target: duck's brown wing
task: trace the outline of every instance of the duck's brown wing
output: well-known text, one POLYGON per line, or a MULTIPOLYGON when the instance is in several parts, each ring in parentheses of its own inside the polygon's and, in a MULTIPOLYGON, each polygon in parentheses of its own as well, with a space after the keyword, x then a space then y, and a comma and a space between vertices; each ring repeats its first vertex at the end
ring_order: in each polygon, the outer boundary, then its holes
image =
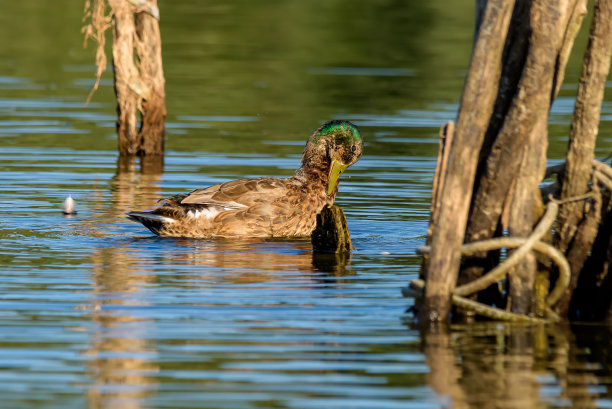
POLYGON ((198 189, 188 194, 181 194, 164 199, 162 205, 151 212, 131 212, 127 215, 132 219, 140 222, 157 234, 167 236, 202 237, 261 237, 298 235, 299 231, 294 228, 287 230, 286 226, 298 224, 303 217, 301 212, 303 201, 303 186, 292 178, 282 179, 266 177, 262 178, 237 180, 212 186, 204 189, 198 189))
POLYGON ((288 185, 288 179, 283 179, 267 177, 247 179, 236 180, 212 186, 207 188, 195 190, 179 200, 180 205, 200 205, 217 206, 229 209, 235 208, 235 209, 248 207, 265 202, 270 203, 286 194, 288 185))
POLYGON ((240 236, 263 237, 291 235, 296 235, 292 232, 286 233, 283 228, 291 219, 301 218, 299 198, 301 189, 298 183, 290 178, 286 179, 263 177, 262 178, 237 180, 203 189, 197 189, 181 200, 181 206, 203 206, 207 208, 223 209, 213 216, 215 234, 222 236, 240 236))

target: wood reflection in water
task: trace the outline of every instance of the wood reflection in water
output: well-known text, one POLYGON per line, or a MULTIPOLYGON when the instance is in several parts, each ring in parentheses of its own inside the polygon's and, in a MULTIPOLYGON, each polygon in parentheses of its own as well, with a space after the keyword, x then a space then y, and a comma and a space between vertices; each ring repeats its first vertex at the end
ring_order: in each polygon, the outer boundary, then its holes
POLYGON ((444 326, 429 328, 423 332, 423 351, 430 370, 427 381, 437 394, 441 395, 445 405, 456 408, 546 408, 552 402, 559 406, 590 408, 598 407, 593 391, 589 391, 589 385, 597 385, 598 379, 580 359, 574 343, 569 340, 574 336, 569 329, 562 326, 535 326, 501 325, 492 322, 450 329, 444 326), (554 384, 543 390, 542 378, 549 383, 552 376, 554 384))
MULTIPOLYGON (((89 406, 93 408, 117 408, 134 409, 144 407, 143 401, 156 387, 151 375, 159 371, 158 365, 150 361, 150 357, 157 354, 147 338, 152 321, 130 315, 122 306, 143 305, 140 295, 144 284, 152 281, 154 277, 139 268, 140 262, 137 254, 130 254, 130 249, 109 246, 95 250, 91 257, 93 266, 92 279, 94 286, 92 305, 92 321, 96 326, 89 347, 91 375, 94 380, 89 391, 89 406)), ((161 173, 148 173, 136 172, 135 162, 128 163, 119 161, 117 174, 111 182, 112 199, 110 205, 109 217, 116 217, 135 205, 140 205, 142 201, 154 200, 159 194, 159 187, 153 182, 160 181, 161 173)))
POLYGON ((117 230, 126 220, 125 212, 136 209, 146 209, 154 207, 162 197, 160 184, 162 177, 163 166, 162 162, 144 163, 139 163, 136 158, 119 158, 117 164, 117 172, 108 182, 94 187, 93 192, 93 214, 83 219, 78 228, 83 234, 94 237, 117 235, 117 230))
POLYGON ((119 408, 132 409, 144 407, 143 400, 156 387, 151 375, 159 371, 158 365, 150 361, 150 357, 156 355, 155 349, 148 340, 152 321, 130 315, 129 310, 120 308, 143 304, 138 293, 142 291, 143 283, 152 281, 151 276, 145 274, 136 267, 137 258, 115 248, 111 247, 100 250, 91 257, 94 264, 92 277, 96 288, 93 294, 93 308, 91 320, 95 325, 89 351, 91 371, 93 380, 89 395, 89 406, 93 408, 119 408))
POLYGON ((112 191, 111 211, 107 214, 113 218, 119 215, 123 217, 127 211, 136 208, 144 208, 153 207, 161 197, 161 190, 159 186, 163 173, 163 162, 158 158, 144 158, 137 162, 137 158, 131 157, 119 157, 117 164, 117 173, 110 182, 112 191))
POLYGON ((350 253, 341 252, 339 253, 323 253, 313 252, 312 257, 312 265, 319 271, 327 273, 332 276, 343 276, 352 273, 345 268, 349 265, 351 256, 350 253))
POLYGON ((425 355, 427 364, 430 370, 427 376, 427 382, 434 390, 437 394, 445 396, 452 400, 444 406, 451 406, 458 409, 469 407, 467 403, 467 399, 461 384, 461 370, 459 366, 459 359, 454 347, 451 335, 446 327, 434 327, 427 330, 423 335, 423 351, 425 355))

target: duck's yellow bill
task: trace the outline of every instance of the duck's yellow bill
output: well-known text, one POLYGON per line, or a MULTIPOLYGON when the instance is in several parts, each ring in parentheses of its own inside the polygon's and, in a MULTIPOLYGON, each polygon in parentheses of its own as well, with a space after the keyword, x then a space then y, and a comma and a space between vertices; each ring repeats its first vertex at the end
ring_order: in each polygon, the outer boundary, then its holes
POLYGON ((333 158, 331 165, 328 177, 328 182, 327 195, 330 196, 332 195, 337 185, 340 176, 348 166, 334 159, 333 158))

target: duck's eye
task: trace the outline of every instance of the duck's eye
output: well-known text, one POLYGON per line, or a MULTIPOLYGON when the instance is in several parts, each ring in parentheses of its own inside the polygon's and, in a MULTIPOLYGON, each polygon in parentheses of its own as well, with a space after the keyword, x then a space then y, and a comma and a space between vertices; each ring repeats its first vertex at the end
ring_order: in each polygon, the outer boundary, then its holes
POLYGON ((355 152, 357 148, 356 149, 356 145, 353 145, 351 149, 352 149, 352 152, 355 152))

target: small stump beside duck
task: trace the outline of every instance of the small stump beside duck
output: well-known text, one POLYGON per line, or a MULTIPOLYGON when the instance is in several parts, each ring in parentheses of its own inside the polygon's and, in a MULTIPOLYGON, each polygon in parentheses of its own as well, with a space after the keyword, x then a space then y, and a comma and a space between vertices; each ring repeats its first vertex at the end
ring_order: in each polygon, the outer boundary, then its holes
POLYGON ((343 211, 337 206, 333 205, 324 207, 316 218, 316 226, 311 236, 313 251, 325 253, 348 253, 353 249, 347 224, 343 211))

